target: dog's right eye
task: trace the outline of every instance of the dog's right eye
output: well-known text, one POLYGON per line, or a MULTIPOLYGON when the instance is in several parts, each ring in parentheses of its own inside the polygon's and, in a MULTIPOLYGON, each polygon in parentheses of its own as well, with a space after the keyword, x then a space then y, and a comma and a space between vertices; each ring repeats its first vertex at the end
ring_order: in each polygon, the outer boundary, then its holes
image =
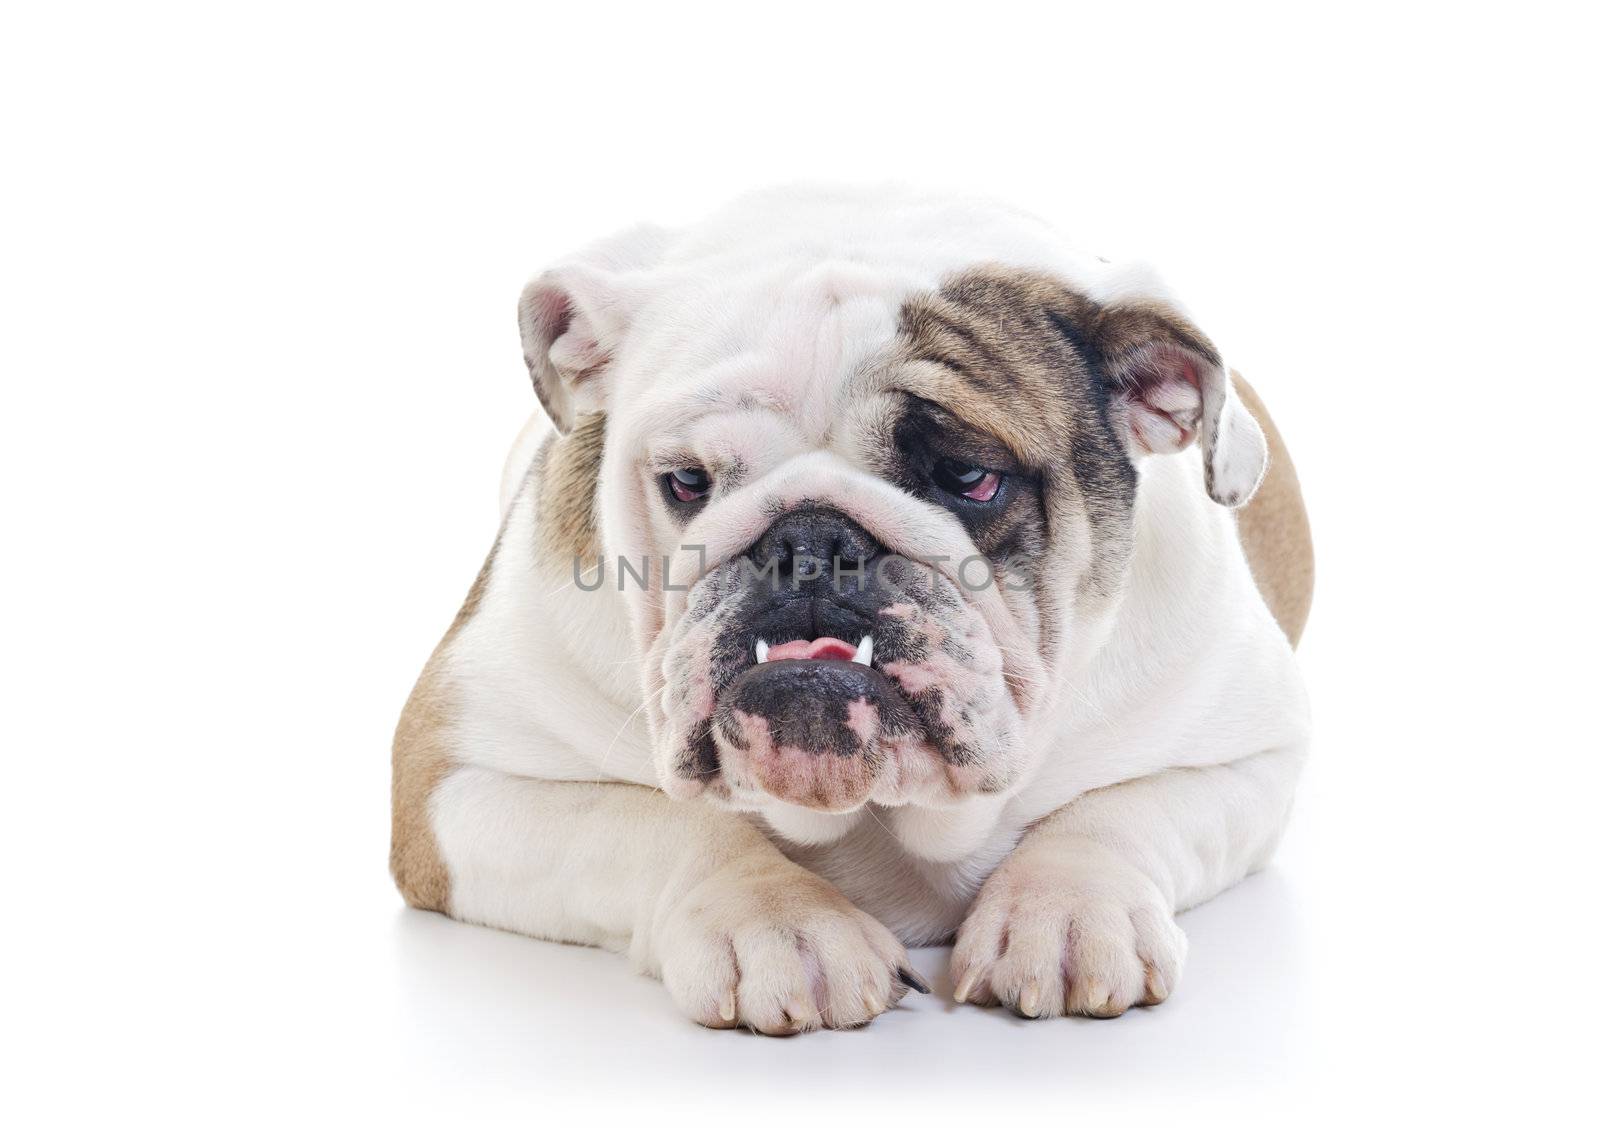
POLYGON ((668 490, 678 502, 691 503, 704 498, 710 493, 712 482, 710 475, 704 469, 691 467, 672 471, 666 475, 665 480, 668 490))
POLYGON ((993 500, 1003 480, 1003 476, 999 472, 958 460, 944 459, 935 464, 931 478, 941 488, 950 494, 980 503, 987 503, 993 500))

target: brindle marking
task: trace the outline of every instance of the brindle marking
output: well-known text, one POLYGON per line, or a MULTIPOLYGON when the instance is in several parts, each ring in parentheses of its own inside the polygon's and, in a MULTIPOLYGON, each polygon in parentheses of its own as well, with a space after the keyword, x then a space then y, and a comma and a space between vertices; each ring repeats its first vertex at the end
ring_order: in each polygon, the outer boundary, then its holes
MULTIPOLYGON (((938 293, 912 297, 900 312, 901 357, 885 374, 891 386, 908 397, 892 433, 902 456, 887 459, 883 472, 909 490, 929 497, 929 457, 940 455, 1001 468, 1007 475, 1002 508, 985 510, 953 505, 977 545, 1002 577, 1042 582, 1053 539, 1052 518, 1081 512, 1089 524, 1088 569, 1079 587, 1102 598, 1114 595, 1129 556, 1137 476, 1122 439, 1114 398, 1121 379, 1108 370, 1108 361, 1124 362, 1124 337, 1156 328, 1155 312, 1142 308, 1102 309, 1048 275, 990 265, 952 277, 938 293), (1004 459, 989 453, 1001 447, 1004 459)), ((1043 586, 1027 591, 1038 617, 1041 646, 1049 650, 1060 630, 1059 597, 1043 586)))
POLYGON ((906 343, 905 360, 934 366, 909 370, 901 385, 1002 443, 1025 467, 1046 474, 1066 461, 1089 503, 1119 510, 1132 506, 1136 474, 1123 444, 1113 400, 1150 377, 1144 371, 1152 350, 1175 347, 1215 366, 1221 360, 1212 343, 1178 313, 1151 301, 1100 306, 1048 275, 1003 267, 983 267, 952 278, 937 294, 914 297, 902 307, 900 329, 906 343))
POLYGON ((938 294, 914 297, 902 307, 900 325, 907 360, 935 364, 908 372, 907 388, 1004 445, 1024 468, 1043 474, 1059 469, 1063 458, 1089 496, 1124 500, 1131 508, 1135 475, 1112 419, 1111 386, 1101 372, 1102 351, 1096 349, 1104 331, 1117 332, 1127 326, 1047 275, 995 267, 972 270, 950 280, 938 294))
MULTIPOLYGON (((912 491, 926 493, 928 456, 942 448, 1000 468, 983 438, 994 439, 1036 483, 1022 485, 999 517, 959 513, 979 547, 997 566, 1017 568, 1030 579, 1030 552, 1049 547, 1051 507, 1083 507, 1095 539, 1088 586, 1106 592, 1127 559, 1137 475, 1124 443, 1115 399, 1143 383, 1152 352, 1175 348, 1216 366, 1221 356, 1205 336, 1177 312, 1150 300, 1100 306, 1047 274, 992 265, 961 273, 934 294, 913 297, 901 309, 902 356, 888 373, 893 386, 911 397, 889 432, 903 456, 885 461, 884 473, 912 491), (1067 471, 1073 483, 1059 505, 1053 500, 1059 471, 1067 471)), ((1297 642, 1309 611, 1312 577, 1309 525, 1288 450, 1256 393, 1234 375, 1240 397, 1263 427, 1273 459, 1255 500, 1238 514, 1241 538, 1259 589, 1291 643, 1297 642)), ((1046 640, 1051 631, 1052 611, 1040 605, 1046 640)))

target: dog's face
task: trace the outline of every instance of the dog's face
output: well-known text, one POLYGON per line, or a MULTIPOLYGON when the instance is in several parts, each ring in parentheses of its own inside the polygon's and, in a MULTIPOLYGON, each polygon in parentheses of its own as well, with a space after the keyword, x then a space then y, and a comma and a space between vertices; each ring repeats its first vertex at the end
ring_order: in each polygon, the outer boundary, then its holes
POLYGON ((1012 792, 1027 775, 1060 692, 1062 673, 1092 655, 1122 592, 1133 539, 1138 462, 1201 439, 1208 490, 1226 505, 1245 500, 1261 476, 1265 450, 1210 344, 1144 279, 1064 252, 1032 221, 990 208, 850 199, 746 206, 684 238, 652 231, 629 234, 530 284, 521 308, 526 353, 541 397, 558 424, 571 428, 588 408, 606 413, 599 506, 604 580, 630 603, 662 787, 759 812, 797 840, 835 836, 865 804, 943 809, 1012 792))

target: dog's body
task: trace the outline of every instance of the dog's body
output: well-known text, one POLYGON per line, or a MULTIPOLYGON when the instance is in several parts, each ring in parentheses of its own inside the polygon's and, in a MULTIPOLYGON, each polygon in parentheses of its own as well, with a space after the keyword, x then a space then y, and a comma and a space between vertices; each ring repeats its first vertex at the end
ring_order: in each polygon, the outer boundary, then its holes
POLYGON ((1307 713, 1291 653, 1310 604, 1310 539, 1291 464, 1263 409, 1148 273, 1081 256, 1032 219, 986 205, 877 194, 805 192, 752 197, 683 235, 642 229, 597 246, 530 285, 521 309, 525 350, 543 406, 507 460, 501 531, 483 571, 409 701, 396 738, 394 874, 408 902, 468 921, 626 952, 700 1022, 777 1031, 865 1022, 916 984, 901 946, 955 941, 957 998, 1010 1005, 1026 1015, 1110 1013, 1167 996, 1185 950, 1173 917, 1260 867, 1281 833, 1307 743, 1307 713), (778 556, 788 592, 764 594, 751 581, 752 549, 778 556), (803 572, 811 546, 833 552, 831 589, 803 572), (867 583, 839 581, 843 562, 883 569, 867 583), (955 567, 981 558, 995 569, 986 588, 955 567))

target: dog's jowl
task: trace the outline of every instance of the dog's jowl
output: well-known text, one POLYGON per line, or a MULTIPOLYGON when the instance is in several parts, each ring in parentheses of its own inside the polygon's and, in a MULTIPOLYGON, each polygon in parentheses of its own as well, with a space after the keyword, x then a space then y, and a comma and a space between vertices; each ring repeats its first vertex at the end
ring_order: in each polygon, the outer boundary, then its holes
POLYGON ((395 740, 393 872, 407 902, 472 922, 625 952, 700 1023, 775 1033, 863 1024, 927 984, 909 968, 905 947, 951 942, 954 997, 1031 1016, 1116 1015, 1173 993, 1186 949, 1174 916, 1261 867, 1281 834, 1307 745, 1307 711, 1292 652, 1310 606, 1310 536, 1290 459, 1262 404, 1149 269, 1081 253, 1037 220, 991 204, 897 193, 803 190, 750 196, 688 230, 634 229, 594 245, 534 279, 519 304, 522 344, 540 406, 507 460, 500 528, 485 566, 408 702, 395 740))

